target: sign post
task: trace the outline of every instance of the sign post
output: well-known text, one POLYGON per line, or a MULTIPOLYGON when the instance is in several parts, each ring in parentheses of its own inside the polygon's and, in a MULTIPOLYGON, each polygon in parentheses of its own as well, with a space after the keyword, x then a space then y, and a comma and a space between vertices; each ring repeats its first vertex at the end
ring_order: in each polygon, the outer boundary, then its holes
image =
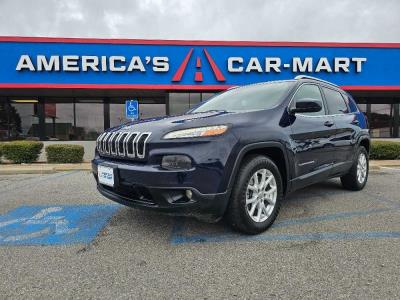
POLYGON ((127 119, 138 120, 139 118, 139 110, 138 101, 136 100, 127 100, 125 103, 125 109, 126 117, 127 119))

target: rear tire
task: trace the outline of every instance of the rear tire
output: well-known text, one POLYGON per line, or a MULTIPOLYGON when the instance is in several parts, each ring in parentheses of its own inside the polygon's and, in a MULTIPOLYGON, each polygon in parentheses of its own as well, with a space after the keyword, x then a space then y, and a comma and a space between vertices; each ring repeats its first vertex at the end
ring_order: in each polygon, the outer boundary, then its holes
POLYGON ((283 190, 282 179, 278 168, 274 162, 265 156, 257 155, 252 155, 245 159, 241 166, 236 178, 229 205, 227 212, 227 219, 232 228, 243 233, 250 234, 257 234, 262 232, 272 225, 278 214, 283 196, 283 190))
POLYGON ((368 153, 364 147, 360 146, 357 153, 356 159, 353 165, 347 174, 340 178, 342 183, 343 187, 350 190, 357 191, 362 190, 365 186, 367 182, 369 170, 369 160, 368 153))

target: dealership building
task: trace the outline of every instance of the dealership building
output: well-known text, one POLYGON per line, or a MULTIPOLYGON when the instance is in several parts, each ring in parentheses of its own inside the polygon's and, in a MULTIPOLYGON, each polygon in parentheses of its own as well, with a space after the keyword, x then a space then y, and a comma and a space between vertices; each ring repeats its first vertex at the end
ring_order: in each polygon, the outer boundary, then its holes
POLYGON ((368 117, 372 136, 376 138, 398 138, 400 119, 400 44, 384 43, 330 43, 211 41, 142 40, 14 37, 0 37, 0 140, 33 139, 47 141, 92 141, 106 129, 128 121, 125 117, 125 100, 137 99, 139 103, 140 118, 180 114, 217 93, 233 86, 276 80, 291 79, 298 75, 309 75, 333 82, 352 94, 361 109, 368 117))

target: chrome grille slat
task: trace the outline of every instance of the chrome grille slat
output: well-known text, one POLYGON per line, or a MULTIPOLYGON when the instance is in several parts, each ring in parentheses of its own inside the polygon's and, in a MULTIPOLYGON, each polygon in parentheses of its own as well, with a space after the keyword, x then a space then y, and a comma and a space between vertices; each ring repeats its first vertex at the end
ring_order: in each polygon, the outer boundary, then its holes
POLYGON ((104 153, 104 140, 107 135, 107 133, 103 133, 103 134, 100 141, 99 140, 99 145, 100 153, 104 153))
POLYGON ((139 137, 136 142, 136 151, 137 157, 143 159, 145 156, 145 150, 146 143, 151 134, 150 132, 144 132, 139 135, 139 137), (142 151, 139 151, 140 147, 141 145, 142 147, 142 151), (143 142, 140 141, 144 140, 143 141, 143 142))
POLYGON ((114 146, 116 146, 114 142, 116 138, 119 134, 119 132, 114 132, 109 139, 108 145, 109 143, 110 154, 112 155, 116 155, 116 147, 114 146), (115 151, 113 151, 113 147, 114 149, 115 151))
POLYGON ((140 160, 145 159, 146 153, 146 145, 149 138, 152 132, 138 132, 118 131, 115 132, 107 132, 102 134, 97 138, 96 143, 96 147, 100 155, 113 156, 122 158, 126 157, 130 159, 136 159, 140 160))
POLYGON ((97 150, 100 154, 102 151, 102 140, 106 134, 107 133, 103 133, 97 138, 96 143, 97 150))
POLYGON ((111 133, 107 133, 103 140, 103 153, 109 154, 110 153, 108 145, 108 141, 109 137, 113 134, 111 133))
POLYGON ((101 151, 104 151, 103 143, 105 136, 106 138, 107 133, 104 133, 101 138, 100 145, 99 144, 101 151))
POLYGON ((125 132, 121 132, 119 136, 116 141, 117 151, 117 155, 120 156, 125 156, 125 145, 124 140, 127 134, 129 133, 125 132), (122 152, 121 154, 120 148, 121 148, 120 146, 122 143, 122 152))
POLYGON ((126 153, 129 158, 135 158, 135 141, 139 135, 141 133, 137 132, 132 132, 125 140, 126 153), (130 154, 129 150, 129 146, 131 145, 132 147, 132 151, 130 154), (131 138, 133 140, 130 142, 131 138))

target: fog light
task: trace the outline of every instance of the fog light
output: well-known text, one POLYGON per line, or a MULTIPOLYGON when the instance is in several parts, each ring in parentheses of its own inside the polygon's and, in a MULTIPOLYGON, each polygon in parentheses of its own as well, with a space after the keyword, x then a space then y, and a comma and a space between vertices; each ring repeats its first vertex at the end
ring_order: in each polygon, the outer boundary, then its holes
POLYGON ((186 190, 186 197, 189 199, 191 199, 193 195, 191 190, 186 190))
POLYGON ((184 155, 165 155, 167 156, 163 156, 161 165, 163 169, 174 170, 186 170, 191 169, 192 165, 191 159, 188 156, 184 155))

